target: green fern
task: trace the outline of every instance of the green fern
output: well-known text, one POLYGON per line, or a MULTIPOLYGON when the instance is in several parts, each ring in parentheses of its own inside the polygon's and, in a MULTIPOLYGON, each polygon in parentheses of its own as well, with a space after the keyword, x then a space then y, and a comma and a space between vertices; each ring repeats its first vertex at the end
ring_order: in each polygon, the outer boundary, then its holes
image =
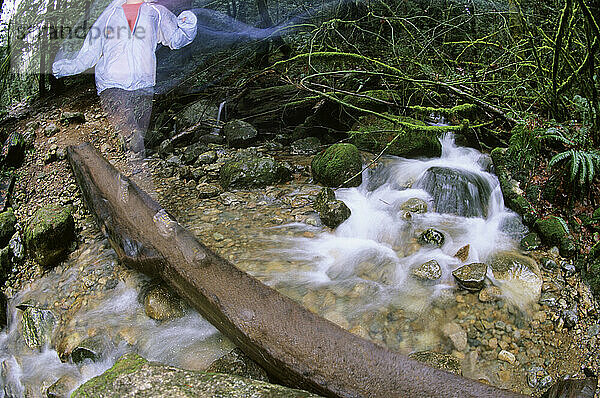
POLYGON ((569 177, 570 181, 576 187, 582 190, 590 186, 596 176, 596 172, 600 165, 600 151, 594 150, 572 149, 559 153, 552 157, 549 163, 549 167, 562 166, 570 170, 569 177))

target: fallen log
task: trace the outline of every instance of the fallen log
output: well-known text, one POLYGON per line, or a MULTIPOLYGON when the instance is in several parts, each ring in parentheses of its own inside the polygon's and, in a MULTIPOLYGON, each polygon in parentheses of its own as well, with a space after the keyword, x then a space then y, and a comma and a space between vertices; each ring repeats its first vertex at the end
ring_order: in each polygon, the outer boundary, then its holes
POLYGON ((89 209, 95 216, 119 257, 126 264, 152 276, 159 276, 180 294, 210 322, 276 379, 283 384, 305 389, 325 396, 342 397, 516 397, 522 396, 430 367, 354 335, 325 319, 307 310, 299 304, 243 272, 213 252, 182 227, 156 202, 112 166, 89 143, 67 149, 68 158, 89 209))

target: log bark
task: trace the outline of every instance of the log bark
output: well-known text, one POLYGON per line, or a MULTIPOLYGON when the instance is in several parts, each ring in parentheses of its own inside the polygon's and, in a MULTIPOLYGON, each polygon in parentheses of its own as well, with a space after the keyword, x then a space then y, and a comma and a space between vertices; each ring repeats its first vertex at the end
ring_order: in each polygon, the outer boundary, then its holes
POLYGON ((67 149, 69 160, 89 210, 94 214, 118 255, 125 263, 148 274, 161 277, 209 321, 279 382, 326 396, 340 397, 519 397, 520 395, 432 368, 354 335, 311 312, 289 298, 268 287, 211 251, 166 213, 160 205, 107 162, 89 143, 67 149))

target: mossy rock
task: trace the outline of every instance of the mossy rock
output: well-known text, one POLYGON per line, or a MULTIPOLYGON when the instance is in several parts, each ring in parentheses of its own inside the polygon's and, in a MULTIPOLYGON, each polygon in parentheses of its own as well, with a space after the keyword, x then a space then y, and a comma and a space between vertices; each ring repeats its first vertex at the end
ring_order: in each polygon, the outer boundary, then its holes
POLYGON ((25 343, 28 347, 40 349, 50 343, 53 330, 56 323, 56 318, 52 312, 50 311, 31 306, 28 306, 23 308, 22 317, 22 332, 25 343))
POLYGON ((12 255, 12 252, 9 246, 7 246, 0 250, 0 283, 3 283, 10 274, 12 269, 11 259, 12 255))
MULTIPOLYGON (((386 148, 386 154, 409 158, 428 157, 437 157, 441 156, 441 144, 439 141, 439 135, 432 131, 427 131, 416 129, 410 129, 400 125, 395 125, 389 121, 369 115, 370 116, 361 117, 350 133, 351 139, 353 144, 360 149, 375 152, 379 152, 386 148), (388 148, 387 146, 398 134, 399 136, 388 148)), ((427 126, 424 122, 409 118, 408 117, 398 118, 405 122, 418 126, 427 126)))
POLYGON ((319 193, 313 203, 313 207, 318 213, 323 224, 333 229, 338 226, 351 216, 351 211, 343 201, 336 199, 334 191, 330 188, 323 188, 319 193))
POLYGON ((258 135, 256 128, 249 123, 241 120, 232 120, 225 125, 223 129, 223 133, 227 140, 228 145, 235 148, 245 148, 250 146, 256 142, 258 135))
POLYGON ((79 387, 72 393, 71 398, 106 398, 110 397, 119 398, 127 396, 143 398, 192 397, 229 397, 233 398, 254 397, 286 398, 291 397, 318 397, 308 392, 294 389, 233 375, 184 370, 170 366, 149 362, 136 354, 127 354, 119 359, 114 366, 99 376, 93 378, 79 387))
POLYGON ((74 224, 71 206, 65 207, 54 204, 49 204, 38 209, 30 220, 25 229, 25 245, 30 254, 44 267, 51 267, 61 260, 66 253, 70 244, 75 237, 74 224))
POLYGON ((25 154, 26 144, 22 134, 16 132, 12 132, 7 138, 0 152, 0 164, 10 167, 18 167, 22 162, 24 158, 25 154))
POLYGON ((362 183, 362 177, 360 173, 362 169, 362 157, 356 146, 349 144, 334 144, 314 157, 311 164, 312 175, 315 181, 329 187, 339 187, 355 175, 359 175, 343 186, 349 187, 358 186, 362 183))
POLYGON ((10 239, 13 235, 15 231, 15 227, 17 220, 11 207, 7 211, 0 213, 0 247, 4 247, 8 243, 10 239))
POLYGON ((206 370, 207 373, 221 373, 234 375, 260 381, 268 382, 269 380, 268 376, 265 370, 236 347, 232 351, 220 358, 214 361, 206 370))
POLYGON ((587 270, 584 273, 584 279, 586 280, 595 296, 600 299, 600 258, 596 258, 591 260, 590 264, 587 266, 587 270))
POLYGON ((522 217, 524 222, 529 225, 533 225, 538 216, 537 210, 535 208, 523 195, 517 186, 517 182, 511 178, 510 174, 507 169, 505 159, 506 149, 500 148, 496 148, 491 151, 491 156, 495 171, 499 181, 501 190, 507 207, 514 211, 522 217))
POLYGON ((241 151, 231 159, 225 162, 220 170, 220 184, 224 189, 237 188, 262 188, 279 183, 286 182, 292 179, 292 174, 291 170, 271 157, 260 155, 252 151, 241 151))
POLYGON ((539 219, 535 222, 535 226, 539 232, 542 239, 546 244, 558 246, 562 256, 568 256, 573 255, 576 249, 573 239, 569 231, 567 223, 561 217, 551 216, 543 219, 539 219))

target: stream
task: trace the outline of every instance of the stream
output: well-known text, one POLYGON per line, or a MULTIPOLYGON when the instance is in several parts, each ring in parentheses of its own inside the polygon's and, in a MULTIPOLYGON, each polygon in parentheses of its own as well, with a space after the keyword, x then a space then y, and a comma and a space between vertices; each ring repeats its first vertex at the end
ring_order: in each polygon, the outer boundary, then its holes
MULTIPOLYGON (((321 188, 306 179, 262 190, 227 192, 213 199, 196 199, 186 191, 162 196, 172 201, 170 211, 201 240, 243 270, 349 331, 405 354, 426 350, 450 354, 459 361, 462 375, 531 394, 527 376, 531 366, 540 365, 565 372, 578 370, 575 352, 568 353, 568 334, 551 332, 558 342, 545 352, 530 349, 535 343, 532 321, 538 321, 543 308, 538 302, 544 278, 536 262, 519 253, 519 241, 527 231, 519 217, 504 206, 502 195, 488 156, 469 148, 457 147, 450 135, 442 139, 442 157, 434 159, 381 158, 365 170, 360 187, 336 190, 337 198, 343 200, 352 211, 351 217, 333 231, 323 226, 310 204, 321 188), (508 264, 503 270, 487 268, 487 285, 481 293, 459 290, 452 271, 471 263, 508 264), (444 241, 425 245, 420 236, 432 228, 444 241), (499 360, 498 351, 510 351, 509 361, 499 360)), ((109 368, 124 353, 135 351, 147 359, 188 369, 202 370, 234 346, 194 310, 185 306, 182 317, 160 322, 147 317, 140 293, 151 280, 119 264, 107 241, 95 229, 91 223, 84 231, 85 241, 65 262, 9 299, 9 325, 0 335, 0 361, 2 365, 0 397, 46 397, 46 389, 60 378, 71 378, 71 389, 109 368), (86 340, 93 340, 99 356, 64 362, 59 358, 86 340), (27 323, 30 330, 31 321, 44 337, 36 341, 23 332, 27 323)), ((310 158, 299 156, 289 159, 307 171, 310 158)))

